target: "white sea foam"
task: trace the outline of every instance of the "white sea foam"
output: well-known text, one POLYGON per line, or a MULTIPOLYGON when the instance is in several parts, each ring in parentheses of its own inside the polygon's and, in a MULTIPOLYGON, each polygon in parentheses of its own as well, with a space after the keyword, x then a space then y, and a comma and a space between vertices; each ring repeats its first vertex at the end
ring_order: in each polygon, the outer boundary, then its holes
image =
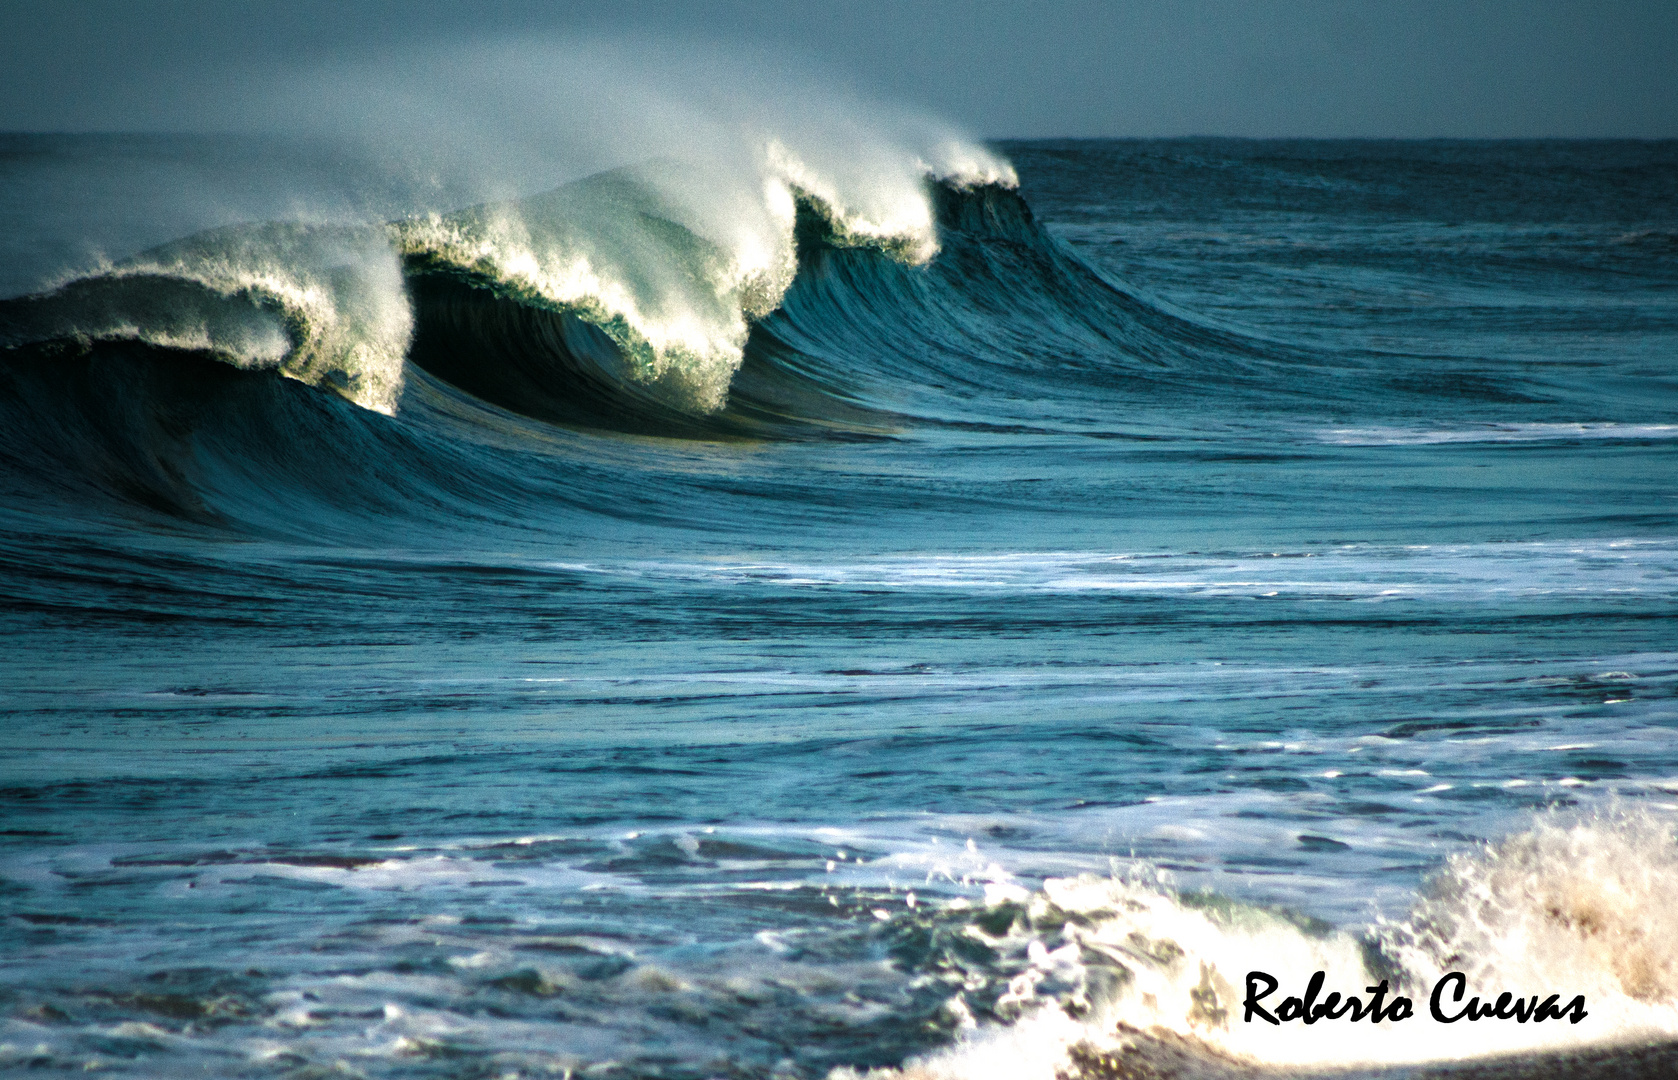
POLYGON ((603 574, 793 588, 872 588, 990 592, 1120 592, 1147 595, 1187 594, 1260 598, 1343 599, 1377 602, 1438 598, 1502 600, 1544 596, 1671 595, 1678 586, 1678 544, 1663 539, 1580 540, 1407 546, 1358 544, 1256 552, 1020 552, 976 555, 907 554, 841 562, 767 562, 565 564, 566 569, 603 574))
MULTIPOLYGON (((247 1022, 251 1005, 204 988, 202 1008, 228 1022, 153 1035, 135 1024, 94 1034, 154 1040, 176 1055, 298 1053, 315 1060, 345 1055, 364 1062, 421 1057, 459 1047, 492 1047, 499 1061, 581 1069, 634 1054, 649 1030, 689 1061, 716 1049, 661 1011, 751 1007, 762 1023, 784 1016, 844 1026, 879 1022, 886 1005, 840 998, 839 989, 902 981, 954 991, 939 1015, 961 1031, 954 1046, 873 1078, 1055 1080, 1079 1045, 1147 1061, 1162 1045, 1195 1061, 1314 1067, 1391 1066, 1678 1034, 1678 854, 1668 816, 1609 807, 1570 818, 1547 816, 1516 836, 1449 859, 1407 915, 1364 930, 1342 929, 1215 894, 1178 892, 1169 877, 1134 863, 1114 875, 1070 872, 1040 882, 1008 867, 1044 857, 961 842, 961 830, 985 823, 951 818, 822 827, 686 827, 616 838, 719 862, 733 880, 670 881, 670 863, 650 846, 661 883, 597 880, 629 902, 652 893, 713 905, 721 893, 795 892, 818 880, 849 917, 832 929, 885 942, 955 934, 973 947, 926 958, 968 956, 969 970, 881 966, 871 950, 826 952, 838 940, 807 928, 765 931, 720 949, 662 951, 669 942, 549 909, 493 904, 505 918, 478 921, 479 905, 455 914, 360 922, 333 935, 329 969, 295 972, 266 984, 261 1024, 247 1022), (1267 1003, 1301 993, 1313 972, 1325 971, 1325 990, 1359 994, 1383 978, 1415 1002, 1412 1018, 1380 1025, 1324 1020, 1310 1028, 1242 1022, 1240 1005, 1246 971, 1270 972, 1281 985, 1267 1003), (1436 1022, 1428 1017, 1427 989, 1446 971, 1464 971, 1472 993, 1585 994, 1589 1014, 1584 1023, 1436 1022), (392 956, 433 955, 431 967, 381 971, 392 956), (763 851, 781 851, 780 868, 757 880, 749 873, 763 851), (490 1015, 460 1004, 499 994, 512 1011, 490 1015), (542 1014, 550 997, 566 1005, 559 1021, 542 1014), (802 885, 784 869, 810 863, 802 885)), ((275 880, 402 892, 516 877, 544 895, 591 888, 562 858, 495 860, 495 851, 586 839, 586 835, 467 838, 417 852, 391 846, 388 860, 348 868, 260 858, 193 867, 199 885, 170 902, 191 903, 275 880)), ((0 1062, 85 1062, 76 1030, 12 1015, 0 1021, 0 1062)), ((117 848, 85 849, 71 879, 105 865, 117 848)), ((158 885, 183 889, 179 862, 156 864, 158 885)), ((82 944, 91 967, 108 962, 111 941, 82 944)))
POLYGON ((1678 438, 1678 424, 1648 424, 1600 422, 1533 422, 1529 423, 1494 423, 1447 428, 1381 426, 1329 429, 1315 434, 1323 442, 1351 446, 1385 446, 1540 442, 1590 440, 1645 440, 1678 438))
MULTIPOLYGON (((1429 883, 1409 918, 1380 926, 1376 935, 1395 970, 1372 970, 1364 938, 1318 928, 1270 911, 1180 897, 1154 880, 1051 879, 1026 902, 1031 925, 1051 929, 1029 944, 1029 966, 1008 988, 1023 1018, 1015 1025, 975 1029, 960 1045, 901 1069, 868 1074, 909 1080, 1052 1079, 1065 1070, 1070 1049, 1080 1043, 1122 1054, 1130 1032, 1151 1032, 1250 1064, 1306 1066, 1394 1065, 1467 1059, 1499 1054, 1678 1036, 1678 853, 1670 817, 1612 807, 1570 820, 1547 818, 1503 842, 1456 857, 1429 883), (1324 989, 1369 998, 1364 988, 1388 979, 1393 993, 1413 998, 1413 1017, 1381 1023, 1321 1020, 1314 1026, 1243 1021, 1242 1000, 1247 971, 1266 971, 1281 984, 1266 1004, 1302 994, 1313 972, 1324 971, 1324 989), (1584 994, 1588 1014, 1582 1022, 1436 1021, 1429 1013, 1430 990, 1450 970, 1465 973, 1469 993, 1489 1003, 1505 990, 1525 997, 1559 995, 1563 1009, 1575 995, 1584 994), (1095 977, 1114 966, 1130 974, 1118 981, 1095 977)), ((1463 1008, 1453 1000, 1446 994, 1447 1016, 1463 1008)), ((834 1080, 857 1075, 840 1069, 834 1080)))

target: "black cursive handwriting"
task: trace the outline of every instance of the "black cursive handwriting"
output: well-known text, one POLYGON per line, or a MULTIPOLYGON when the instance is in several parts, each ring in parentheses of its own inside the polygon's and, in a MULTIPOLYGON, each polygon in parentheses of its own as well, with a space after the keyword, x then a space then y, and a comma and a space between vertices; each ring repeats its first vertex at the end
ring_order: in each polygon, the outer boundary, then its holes
MULTIPOLYGON (((1243 1004, 1243 1022, 1251 1023, 1256 1018, 1273 1025, 1299 1020, 1308 1026, 1323 1020, 1403 1021, 1415 1015, 1411 998, 1395 994, 1388 1000, 1391 990, 1388 980, 1363 988, 1369 999, 1333 992, 1322 994, 1327 972, 1317 971, 1310 977, 1302 995, 1286 997, 1271 1010, 1262 1003, 1280 988, 1278 979, 1264 971, 1248 971, 1246 978, 1246 994, 1243 1004)), ((1462 1002, 1468 980, 1463 972, 1450 972, 1433 987, 1429 1001, 1430 1015, 1440 1023, 1453 1023, 1459 1020, 1512 1019, 1521 1024, 1565 1017, 1575 1025, 1588 1015, 1583 994, 1574 996, 1566 1006, 1559 1005, 1561 994, 1520 996, 1504 991, 1491 1003, 1484 1003, 1477 995, 1455 1013, 1448 1015, 1442 1003, 1447 987, 1451 987, 1451 1005, 1462 1002)))
POLYGON ((1466 990, 1467 978, 1463 972, 1450 972, 1435 984, 1429 1002, 1431 1016, 1439 1022, 1448 1024, 1464 1019, 1475 1021, 1488 1018, 1514 1019, 1519 1023, 1536 1022, 1567 1017, 1572 1025, 1579 1023, 1588 1015, 1583 994, 1575 995, 1565 1008, 1557 1006, 1561 995, 1552 994, 1540 1001, 1540 996, 1518 997, 1506 991, 1499 994, 1494 1004, 1483 1004, 1478 996, 1471 998, 1467 1005, 1453 1015, 1447 1015, 1441 1004, 1442 994, 1448 984, 1456 984, 1451 999, 1453 1004, 1461 1001, 1466 990))

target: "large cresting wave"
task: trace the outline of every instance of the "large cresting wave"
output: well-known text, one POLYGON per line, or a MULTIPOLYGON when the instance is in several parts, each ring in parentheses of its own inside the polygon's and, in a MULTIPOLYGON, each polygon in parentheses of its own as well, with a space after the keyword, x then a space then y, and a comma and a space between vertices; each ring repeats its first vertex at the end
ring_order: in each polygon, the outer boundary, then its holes
MULTIPOLYGON (((940 423, 989 430, 1105 430, 1133 387, 1152 393, 1174 382, 1199 396, 1233 382, 1225 376, 1268 362, 1276 351, 1169 312, 1108 280, 1037 223, 1007 160, 943 128, 820 102, 772 113, 757 105, 640 101, 659 129, 620 148, 636 161, 587 175, 532 194, 433 197, 422 183, 408 211, 355 220, 299 211, 296 220, 223 226, 61 276, 33 294, 0 301, 1 453, 36 488, 90 492, 194 517, 257 518, 285 492, 359 516, 370 506, 492 503, 524 482, 525 469, 474 447, 508 417, 577 429, 684 438, 873 438, 940 423), (402 422, 348 421, 334 398, 402 422), (337 485, 302 484, 332 474, 337 485)), ((421 122, 438 124, 433 143, 453 137, 434 92, 421 122)), ((427 169, 423 146, 407 165, 427 169)))
POLYGON ((731 195, 722 214, 712 193, 740 183, 676 161, 659 161, 597 175, 542 195, 401 221, 390 228, 408 274, 417 315, 414 362, 462 388, 514 411, 560 421, 600 422, 681 433, 682 422, 723 412, 755 327, 781 307, 799 272, 801 221, 818 220, 824 245, 867 250, 873 258, 910 267, 927 265, 940 248, 929 183, 968 191, 1013 182, 1011 169, 993 158, 948 173, 917 157, 851 190, 828 182, 773 138, 764 144, 749 184, 757 198, 731 195))
POLYGON ((407 217, 387 225, 271 224, 217 229, 66 277, 47 290, 0 305, 0 346, 11 352, 53 344, 89 348, 122 341, 207 356, 243 369, 272 370, 384 413, 398 409, 408 355, 469 391, 483 391, 498 404, 546 418, 571 419, 598 413, 603 397, 615 412, 704 416, 722 411, 753 325, 779 307, 798 270, 797 229, 801 212, 821 215, 826 244, 865 248, 906 265, 923 265, 939 251, 929 181, 964 189, 1014 183, 1010 166, 979 149, 954 143, 921 151, 879 150, 878 159, 837 178, 819 172, 776 136, 762 139, 744 176, 709 164, 662 159, 573 182, 541 195, 407 217))

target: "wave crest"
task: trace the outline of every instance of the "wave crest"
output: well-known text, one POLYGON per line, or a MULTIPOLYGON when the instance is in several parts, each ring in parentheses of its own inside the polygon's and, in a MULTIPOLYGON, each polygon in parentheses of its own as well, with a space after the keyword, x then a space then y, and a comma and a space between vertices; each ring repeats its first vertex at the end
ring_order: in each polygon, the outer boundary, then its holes
MULTIPOLYGON (((888 157, 854 168, 852 177, 832 178, 807 165, 777 138, 765 139, 752 178, 713 175, 702 166, 665 160, 601 174, 534 197, 410 219, 391 226, 394 242, 414 275, 446 275, 506 300, 579 318, 604 332, 620 355, 609 376, 640 385, 667 407, 702 416, 725 408, 732 378, 741 365, 751 325, 779 308, 798 271, 799 220, 809 216, 821 221, 821 242, 834 247, 870 248, 907 265, 925 264, 939 251, 934 205, 926 187, 939 174, 921 158, 888 157)), ((1010 167, 972 150, 972 171, 943 170, 969 186, 1013 176, 1010 167)))
POLYGON ((394 413, 403 383, 402 369, 412 325, 396 254, 377 230, 294 224, 271 224, 212 230, 67 279, 45 293, 6 302, 0 313, 0 342, 9 347, 50 342, 136 341, 167 349, 207 354, 241 369, 274 369, 305 384, 330 388, 364 408, 394 413))
POLYGON ((670 405, 708 413, 722 407, 747 334, 747 312, 762 307, 766 295, 777 302, 786 285, 774 279, 776 267, 757 267, 677 223, 677 213, 655 186, 624 170, 586 180, 518 202, 475 207, 446 217, 434 214, 394 225, 392 230, 411 273, 448 275, 517 303, 574 315, 602 330, 621 353, 618 376, 655 389, 670 405))

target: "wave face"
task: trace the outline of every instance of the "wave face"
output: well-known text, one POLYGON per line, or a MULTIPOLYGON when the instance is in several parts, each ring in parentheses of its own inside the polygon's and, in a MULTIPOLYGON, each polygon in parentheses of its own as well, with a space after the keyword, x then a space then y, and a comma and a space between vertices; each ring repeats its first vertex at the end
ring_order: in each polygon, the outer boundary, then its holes
MULTIPOLYGON (((529 487, 516 466, 469 448, 483 437, 487 409, 569 429, 683 438, 870 439, 949 427, 1079 431, 1120 402, 1145 410, 1168 394, 1269 386, 1309 356, 1199 324, 1115 285, 1042 227, 995 161, 955 178, 923 174, 897 188, 846 196, 769 144, 763 156, 761 230, 726 246, 693 199, 705 176, 667 162, 602 174, 526 199, 398 220, 382 227, 267 225, 212 229, 3 303, 4 355, 14 390, 6 443, 19 471, 58 485, 205 521, 273 528, 280 492, 304 518, 358 516, 368 508, 479 517, 460 485, 524 502, 529 487), (328 400, 293 399, 268 374, 324 391, 375 413, 408 415, 414 423, 383 431, 359 422, 327 436, 318 427, 344 423, 328 400), (242 387, 203 363, 265 377, 242 387), (371 477, 396 478, 396 492, 366 490, 371 477), (333 487, 297 481, 311 472, 340 477, 333 487), (27 461, 44 456, 67 465, 42 472, 27 461), (298 454, 322 456, 298 472, 298 454)), ((607 509, 617 496, 598 490, 564 500, 607 509)))
POLYGON ((504 49, 392 79, 413 110, 390 116, 326 75, 313 103, 387 119, 390 136, 358 163, 341 142, 0 135, 1 280, 0 485, 0 1074, 61 1070, 131 1076, 905 1080, 1673 1075, 1678 1055, 1677 651, 1677 313, 1678 151, 1672 144, 1024 143, 990 149, 871 110, 730 86, 666 100, 596 56, 566 77, 620 90, 621 104, 583 116, 570 170, 537 128, 562 125, 504 49), (1254 970, 1296 996, 1322 971, 1325 995, 1387 983, 1416 1010, 1403 1022, 1247 1023, 1241 998, 1254 970), (1455 971, 1469 996, 1584 996, 1583 1021, 1435 1023, 1428 994, 1455 971), (529 137, 486 146, 498 113, 529 137))
POLYGON ((678 223, 683 214, 656 199, 660 191, 642 176, 613 173, 532 200, 398 225, 419 326, 412 357, 416 365, 506 409, 541 418, 661 434, 726 433, 786 434, 813 426, 889 425, 900 411, 935 423, 951 405, 924 390, 946 379, 1003 387, 1023 381, 1065 382, 1098 367, 1107 379, 1127 370, 1139 377, 1193 364, 1199 374, 1239 367, 1255 350, 1164 314, 1117 288, 1061 248, 1009 187, 966 179, 925 179, 898 217, 913 223, 889 229, 856 218, 798 187, 771 188, 778 211, 771 259, 752 265, 678 223), (615 264, 590 251, 614 251, 615 264))

